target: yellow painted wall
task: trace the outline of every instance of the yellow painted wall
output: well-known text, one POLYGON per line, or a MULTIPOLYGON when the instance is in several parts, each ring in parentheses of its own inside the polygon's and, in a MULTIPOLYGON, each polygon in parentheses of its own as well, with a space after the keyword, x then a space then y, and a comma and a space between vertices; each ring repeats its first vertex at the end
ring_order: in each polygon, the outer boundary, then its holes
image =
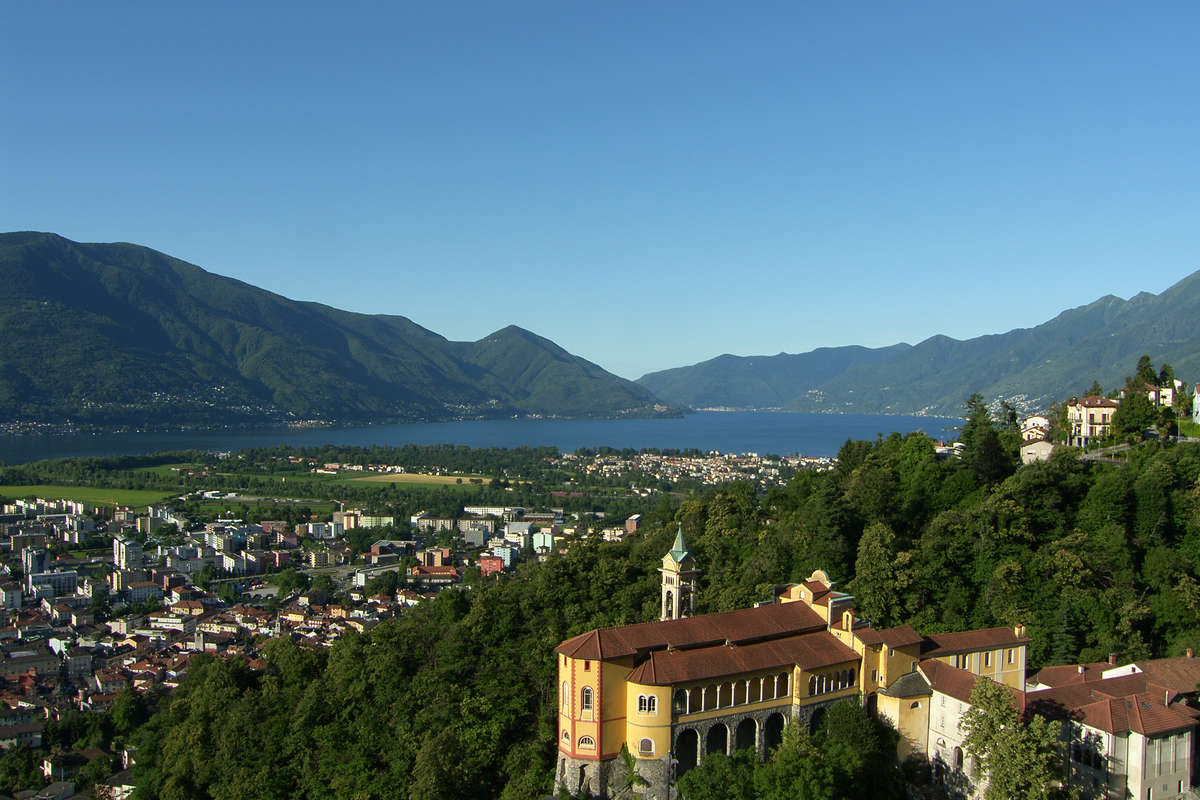
POLYGON ((919 659, 919 645, 915 644, 909 646, 893 649, 884 644, 881 648, 878 667, 880 678, 878 682, 881 687, 886 687, 899 678, 912 671, 914 663, 919 659))
POLYGON ((626 687, 625 730, 625 740, 631 753, 637 757, 650 759, 661 757, 671 749, 671 687, 652 686, 629 683, 626 687), (654 714, 638 712, 639 694, 656 697, 657 707, 654 714), (644 738, 650 738, 654 743, 654 753, 646 755, 641 754, 640 741, 644 738))
POLYGON ((558 743, 560 748, 579 757, 600 757, 600 704, 605 699, 597 694, 601 664, 595 660, 573 659, 558 655, 559 678, 558 695, 559 710, 558 743), (591 712, 583 712, 580 707, 583 687, 591 687, 593 694, 593 707, 591 712), (583 736, 589 736, 598 744, 595 750, 578 749, 577 743, 583 736), (564 681, 568 684, 570 700, 568 708, 562 706, 561 688, 564 681), (561 740, 563 730, 568 731, 568 741, 561 740))
POLYGON ((924 697, 910 698, 895 698, 880 694, 876 697, 879 716, 889 719, 900 735, 900 740, 897 745, 897 757, 901 761, 913 754, 925 755, 928 751, 927 733, 928 729, 929 698, 924 697), (917 708, 912 708, 913 703, 917 704, 917 708))
POLYGON ((1009 648, 985 649, 952 655, 937 657, 937 661, 969 671, 977 675, 985 676, 1016 689, 1023 690, 1024 685, 1026 658, 1026 645, 1019 645, 1009 648), (1008 663, 1008 652, 1013 649, 1013 663, 1008 663), (990 664, 985 664, 985 654, 990 654, 990 664))

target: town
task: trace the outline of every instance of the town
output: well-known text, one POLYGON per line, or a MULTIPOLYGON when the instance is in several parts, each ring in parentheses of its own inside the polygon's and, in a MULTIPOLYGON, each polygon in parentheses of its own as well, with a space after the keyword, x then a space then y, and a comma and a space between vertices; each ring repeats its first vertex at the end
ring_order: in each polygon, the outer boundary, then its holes
MULTIPOLYGON (((0 508, 0 544, 6 552, 0 589, 9 619, 1 632, 0 749, 38 755, 36 799, 132 796, 137 749, 69 748, 58 731, 93 713, 110 714, 138 698, 173 691, 197 658, 240 659, 252 669, 264 668, 264 645, 277 638, 326 651, 344 637, 364 634, 449 590, 470 591, 577 548, 639 539, 645 512, 665 501, 672 508, 692 492, 741 484, 762 495, 784 491, 799 472, 822 474, 838 468, 838 459, 775 455, 609 450, 523 453, 520 462, 486 472, 463 465, 501 456, 454 449, 422 451, 422 460, 384 461, 363 450, 329 461, 320 454, 262 452, 205 454, 191 463, 156 463, 120 473, 182 490, 141 505, 121 500, 122 488, 71 496, 14 496, 0 508), (471 502, 508 495, 521 502, 471 502), (447 492, 466 499, 446 504, 447 492)), ((824 572, 775 596, 773 603, 804 600, 811 612, 785 635, 840 642, 836 662, 763 664, 760 669, 787 675, 772 691, 714 688, 710 699, 703 668, 689 668, 665 683, 640 667, 628 679, 664 720, 639 719, 639 729, 599 745, 604 715, 621 716, 624 695, 610 694, 595 713, 577 694, 594 685, 573 678, 607 658, 572 639, 559 647, 564 672, 558 786, 572 794, 606 796, 622 775, 613 748, 625 743, 653 777, 645 797, 667 797, 674 780, 710 752, 752 748, 761 756, 779 744, 782 727, 798 719, 814 725, 814 713, 843 696, 864 696, 904 734, 900 756, 917 754, 935 764, 941 781, 963 771, 962 740, 943 715, 909 715, 925 701, 967 711, 972 675, 988 674, 1034 701, 1033 691, 1054 689, 1064 702, 1084 703, 1058 688, 1077 682, 1064 666, 1025 675, 1027 638, 1021 630, 974 635, 921 636, 906 626, 876 630, 853 619, 853 597, 837 591, 824 572), (712 711, 748 703, 717 734, 712 711), (867 664, 881 644, 905 659, 867 664), (698 728, 691 715, 706 714, 698 728)), ((1111 457, 1122 398, 1092 394, 1018 421, 1022 463, 1048 461, 1059 448, 1111 457)), ((1109 679, 1137 674, 1137 693, 1168 687, 1166 701, 1146 700, 1160 717, 1178 721, 1196 698, 1191 660, 1120 662, 1078 665, 1080 680, 1115 703, 1134 697, 1109 679)), ((696 608, 696 573, 680 529, 669 587, 664 576, 662 626, 680 625, 696 608)), ((1184 385, 1173 380, 1168 386, 1148 386, 1146 398, 1157 425, 1184 385)), ((1191 761, 1166 775, 1176 791, 1155 790, 1154 797, 1177 797, 1194 783, 1191 761)), ((1170 746, 1191 754, 1195 718, 1169 729, 1170 746)), ((942 461, 962 458, 965 445, 929 442, 930 451, 942 461)), ((1113 723, 1080 728, 1082 736, 1118 735, 1113 723)), ((663 628, 663 642, 683 652, 690 644, 663 628)), ((740 644, 742 633, 721 634, 726 647, 740 644)), ((646 654, 660 646, 647 638, 646 654)))

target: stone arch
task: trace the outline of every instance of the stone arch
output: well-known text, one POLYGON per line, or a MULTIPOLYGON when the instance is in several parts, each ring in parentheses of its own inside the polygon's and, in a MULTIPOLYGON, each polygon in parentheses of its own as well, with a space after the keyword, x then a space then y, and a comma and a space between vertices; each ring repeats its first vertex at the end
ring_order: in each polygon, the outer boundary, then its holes
POLYGON ((735 734, 734 750, 737 751, 756 748, 757 734, 757 722, 752 718, 745 718, 737 726, 735 734))
POLYGON ((722 684, 718 688, 718 707, 724 708, 732 706, 734 702, 733 682, 727 682, 722 684))
POLYGON ((688 697, 688 709, 689 713, 696 713, 703 710, 703 687, 694 687, 689 690, 688 697))
POLYGON ((787 696, 789 693, 789 675, 786 673, 779 673, 775 679, 776 688, 775 689, 775 694, 776 698, 787 696))
POLYGON ((677 762, 676 777, 680 777, 698 764, 699 750, 699 737, 696 730, 691 728, 686 728, 680 732, 676 739, 674 751, 677 762))
POLYGON ((785 723, 784 716, 780 713, 776 712, 768 716, 764 728, 764 743, 767 750, 777 747, 782 743, 782 736, 785 723))
POLYGON ((729 736, 729 729, 724 723, 715 723, 708 731, 705 744, 705 754, 717 753, 728 754, 729 736))
POLYGON ((714 684, 704 687, 703 694, 703 709, 706 711, 719 708, 718 701, 717 688, 714 684))
POLYGON ((749 681, 745 680, 739 680, 734 683, 734 690, 733 705, 743 705, 747 703, 749 681))

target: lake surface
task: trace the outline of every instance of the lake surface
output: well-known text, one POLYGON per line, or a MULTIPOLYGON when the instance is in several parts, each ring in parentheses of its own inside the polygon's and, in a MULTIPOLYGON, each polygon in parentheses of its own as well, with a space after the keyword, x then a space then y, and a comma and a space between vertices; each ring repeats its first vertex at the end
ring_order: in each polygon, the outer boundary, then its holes
POLYGON ((758 412, 699 412, 677 419, 595 420, 516 419, 384 425, 325 429, 132 433, 11 436, 0 437, 0 463, 15 464, 49 458, 135 454, 188 449, 228 451, 285 444, 294 446, 355 445, 451 444, 483 447, 552 446, 566 453, 582 447, 644 448, 717 450, 722 452, 817 456, 834 456, 847 439, 874 439, 876 435, 919 430, 936 439, 954 438, 954 429, 963 421, 951 418, 838 414, 813 414, 758 412))

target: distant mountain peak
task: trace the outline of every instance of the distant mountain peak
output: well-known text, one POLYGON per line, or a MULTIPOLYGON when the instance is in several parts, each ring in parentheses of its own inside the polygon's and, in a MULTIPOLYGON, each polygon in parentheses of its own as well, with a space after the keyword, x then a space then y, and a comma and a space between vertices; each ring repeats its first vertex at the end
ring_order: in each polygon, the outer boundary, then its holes
POLYGON ((851 346, 819 349, 796 355, 741 357, 725 355, 695 365, 647 374, 638 381, 664 400, 699 407, 782 408, 799 411, 852 411, 868 413, 929 413, 958 415, 969 395, 977 391, 992 399, 1007 399, 1021 410, 1040 410, 1083 390, 1095 379, 1105 386, 1118 385, 1145 352, 1157 364, 1168 361, 1185 382, 1200 382, 1200 333, 1194 321, 1200 318, 1200 270, 1160 294, 1141 292, 1126 301, 1109 293, 1085 305, 1070 309, 1039 325, 960 341, 939 333, 913 346, 903 343, 873 350, 851 346))
POLYGON ((314 302, 298 302, 134 244, 82 244, 51 233, 0 233, 0 281, 8 289, 0 298, 0 419, 74 420, 110 423, 263 421, 267 419, 390 420, 509 415, 612 416, 656 412, 653 394, 514 324, 478 342, 452 342, 402 316, 357 314, 314 302))

